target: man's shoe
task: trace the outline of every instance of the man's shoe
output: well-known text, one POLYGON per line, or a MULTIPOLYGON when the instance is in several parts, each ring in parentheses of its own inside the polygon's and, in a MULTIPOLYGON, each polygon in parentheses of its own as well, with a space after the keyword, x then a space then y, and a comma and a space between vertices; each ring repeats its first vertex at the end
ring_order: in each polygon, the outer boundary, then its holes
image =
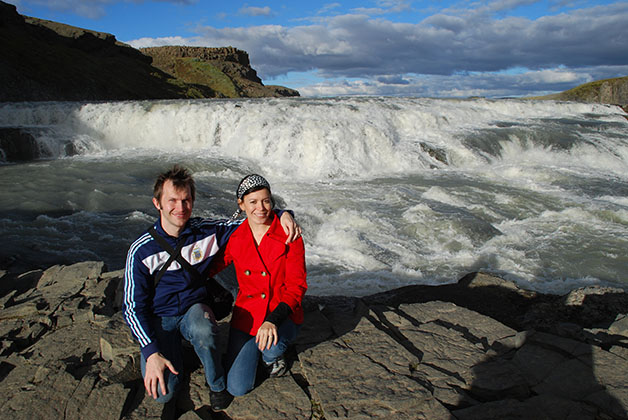
POLYGON ((212 391, 210 388, 210 401, 211 407, 213 411, 221 411, 227 408, 230 404, 234 398, 226 389, 218 392, 212 391))
POLYGON ((271 378, 276 377, 284 376, 287 371, 287 364, 285 359, 283 355, 274 361, 270 363, 265 363, 266 368, 271 378))

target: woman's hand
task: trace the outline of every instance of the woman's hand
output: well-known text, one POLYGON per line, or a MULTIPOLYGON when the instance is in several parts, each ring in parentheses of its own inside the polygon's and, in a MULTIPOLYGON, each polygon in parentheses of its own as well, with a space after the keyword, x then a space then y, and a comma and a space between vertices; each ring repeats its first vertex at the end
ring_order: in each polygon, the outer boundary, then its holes
POLYGON ((271 348, 271 346, 276 345, 278 341, 278 336, 277 327, 272 323, 266 320, 260 327, 256 335, 256 343, 260 351, 266 350, 271 348))
POLYGON ((280 219, 280 222, 285 232, 288 236, 287 241, 286 239, 286 244, 293 242, 301 236, 301 229, 292 216, 288 211, 284 211, 280 219))

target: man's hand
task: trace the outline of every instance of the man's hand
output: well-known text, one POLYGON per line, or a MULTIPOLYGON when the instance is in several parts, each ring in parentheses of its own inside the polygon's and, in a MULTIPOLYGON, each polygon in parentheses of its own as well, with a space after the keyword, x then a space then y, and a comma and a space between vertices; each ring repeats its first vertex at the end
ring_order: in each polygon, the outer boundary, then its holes
POLYGON ((285 233, 289 236, 286 241, 286 244, 293 242, 301 236, 301 229, 292 216, 288 211, 284 211, 280 219, 280 221, 285 233))
POLYGON ((176 375, 178 374, 171 362, 160 353, 152 353, 146 361, 144 384, 147 392, 151 396, 156 400, 159 396, 157 387, 160 387, 162 395, 167 395, 166 383, 164 377, 164 373, 166 368, 170 370, 171 373, 176 375))
POLYGON ((266 320, 260 327, 256 335, 256 343, 260 351, 270 349, 272 345, 276 345, 278 341, 278 336, 277 327, 272 323, 266 320))

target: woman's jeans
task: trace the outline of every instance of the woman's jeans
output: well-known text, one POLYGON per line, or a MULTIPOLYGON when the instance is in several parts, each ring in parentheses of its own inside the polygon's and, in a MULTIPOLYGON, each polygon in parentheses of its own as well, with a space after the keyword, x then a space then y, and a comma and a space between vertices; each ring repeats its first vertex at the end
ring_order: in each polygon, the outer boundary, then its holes
POLYGON ((269 349, 260 351, 255 341, 255 337, 234 328, 230 328, 229 341, 227 355, 227 388, 230 394, 234 396, 241 396, 253 389, 255 383, 257 367, 260 354, 265 363, 271 363, 283 355, 290 344, 297 336, 300 326, 296 325, 292 320, 288 319, 281 324, 278 330, 278 342, 269 349))
MULTIPOLYGON (((184 315, 169 317, 158 317, 155 321, 154 326, 159 349, 163 356, 170 361, 179 374, 183 372, 182 338, 190 342, 203 365, 207 382, 211 390, 217 392, 225 389, 225 377, 217 347, 218 333, 218 327, 211 309, 205 304, 198 303, 191 306, 184 315)), ((164 375, 168 392, 163 396, 158 386, 159 397, 157 401, 163 403, 170 401, 178 389, 179 381, 179 375, 174 375, 166 368, 164 375)), ((143 378, 145 374, 146 360, 142 355, 141 360, 141 367, 143 378)))

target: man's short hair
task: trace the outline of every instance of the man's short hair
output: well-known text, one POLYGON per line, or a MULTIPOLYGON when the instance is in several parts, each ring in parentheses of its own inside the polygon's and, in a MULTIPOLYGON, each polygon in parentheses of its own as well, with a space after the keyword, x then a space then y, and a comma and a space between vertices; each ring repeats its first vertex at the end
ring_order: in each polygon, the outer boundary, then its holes
POLYGON ((166 180, 171 180, 171 181, 176 189, 183 189, 188 188, 193 202, 195 199, 195 183, 189 171, 185 168, 179 165, 176 165, 167 171, 160 174, 156 180, 154 186, 153 194, 154 198, 160 201, 163 190, 163 186, 166 180))

